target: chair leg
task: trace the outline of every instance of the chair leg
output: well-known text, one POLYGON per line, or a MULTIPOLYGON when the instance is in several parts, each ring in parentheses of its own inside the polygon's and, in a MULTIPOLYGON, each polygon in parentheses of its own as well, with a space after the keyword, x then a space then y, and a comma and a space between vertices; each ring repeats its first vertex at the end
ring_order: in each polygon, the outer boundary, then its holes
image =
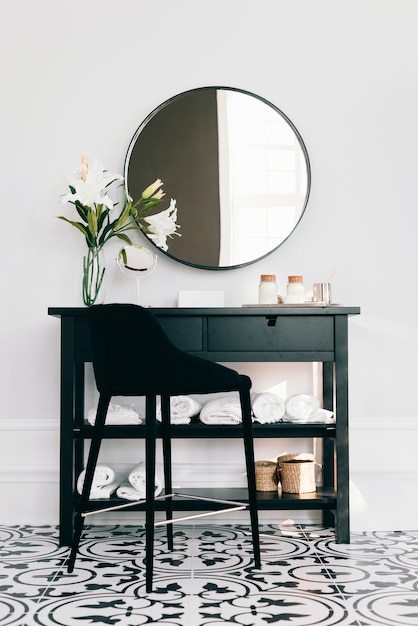
POLYGON ((145 555, 146 577, 146 593, 152 592, 153 572, 154 544, 155 499, 155 454, 156 432, 156 395, 146 396, 146 439, 145 443, 146 457, 146 505, 145 510, 146 514, 145 525, 145 555))
POLYGON ((70 574, 73 570, 80 541, 84 525, 84 517, 83 513, 86 511, 88 503, 95 470, 102 440, 107 412, 111 397, 101 395, 99 399, 94 428, 89 450, 88 458, 86 466, 82 492, 80 498, 78 509, 75 519, 73 536, 71 550, 67 568, 70 574))
POLYGON ((245 452, 247 479, 249 504, 251 525, 254 560, 254 568, 261 568, 260 542, 259 535, 259 529, 256 486, 255 475, 254 446, 252 430, 251 405, 250 396, 248 391, 240 391, 240 395, 242 411, 242 415, 243 435, 245 452))
MULTIPOLYGON (((172 493, 172 472, 171 449, 171 441, 170 424, 171 420, 170 403, 170 396, 161 396, 162 427, 163 464, 164 470, 164 486, 166 495, 172 493)), ((165 499, 165 506, 166 520, 170 523, 173 518, 173 509, 172 498, 170 497, 165 499)), ((173 524, 171 523, 166 524, 167 544, 169 550, 173 551, 173 524)))
POLYGON ((82 516, 81 512, 78 512, 75 517, 74 524, 73 536, 71 550, 67 566, 68 573, 73 572, 74 566, 84 525, 84 516, 82 516))

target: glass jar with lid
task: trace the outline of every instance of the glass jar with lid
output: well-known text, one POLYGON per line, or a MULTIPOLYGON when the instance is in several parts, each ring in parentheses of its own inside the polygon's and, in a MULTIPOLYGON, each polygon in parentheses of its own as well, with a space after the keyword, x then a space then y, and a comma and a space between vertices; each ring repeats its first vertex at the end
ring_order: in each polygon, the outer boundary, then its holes
POLYGON ((293 275, 288 277, 288 283, 286 293, 286 303, 300 304, 305 302, 305 288, 303 282, 303 276, 297 275, 293 275))
POLYGON ((276 274, 262 274, 260 277, 260 281, 258 295, 258 300, 259 304, 277 304, 278 300, 278 289, 276 281, 276 274))

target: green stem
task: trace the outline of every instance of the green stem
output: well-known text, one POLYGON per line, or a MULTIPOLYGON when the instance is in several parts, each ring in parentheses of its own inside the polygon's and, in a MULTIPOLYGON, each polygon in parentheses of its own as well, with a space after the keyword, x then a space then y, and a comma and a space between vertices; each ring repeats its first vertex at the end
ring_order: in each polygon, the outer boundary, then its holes
POLYGON ((87 255, 83 257, 83 270, 82 291, 83 301, 86 306, 92 306, 96 301, 102 285, 105 271, 105 267, 101 267, 100 253, 101 248, 93 247, 95 248, 88 247, 87 255))

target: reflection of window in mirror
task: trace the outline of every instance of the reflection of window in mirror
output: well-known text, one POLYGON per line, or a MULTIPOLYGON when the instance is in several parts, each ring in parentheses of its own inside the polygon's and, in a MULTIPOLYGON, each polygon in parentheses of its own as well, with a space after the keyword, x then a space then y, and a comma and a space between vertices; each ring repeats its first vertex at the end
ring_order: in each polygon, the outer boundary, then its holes
POLYGON ((273 249, 283 242, 299 218, 306 194, 308 185, 306 163, 298 138, 286 120, 259 99, 245 97, 239 92, 218 90, 217 95, 219 138, 221 238, 220 265, 238 264, 248 259, 248 250, 252 251, 253 257, 262 256, 267 249, 273 249))

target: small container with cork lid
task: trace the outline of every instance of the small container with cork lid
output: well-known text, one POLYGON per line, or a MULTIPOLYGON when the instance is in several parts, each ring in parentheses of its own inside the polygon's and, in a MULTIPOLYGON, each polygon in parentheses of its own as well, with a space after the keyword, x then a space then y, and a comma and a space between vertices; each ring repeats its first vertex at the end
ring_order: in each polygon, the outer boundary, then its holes
POLYGON ((303 276, 297 275, 293 275, 288 277, 288 283, 286 293, 286 303, 293 304, 300 304, 305 302, 305 288, 303 282, 303 276))
POLYGON ((278 300, 278 289, 276 281, 276 274, 262 274, 260 277, 260 281, 258 293, 258 300, 259 304, 277 304, 278 300))

